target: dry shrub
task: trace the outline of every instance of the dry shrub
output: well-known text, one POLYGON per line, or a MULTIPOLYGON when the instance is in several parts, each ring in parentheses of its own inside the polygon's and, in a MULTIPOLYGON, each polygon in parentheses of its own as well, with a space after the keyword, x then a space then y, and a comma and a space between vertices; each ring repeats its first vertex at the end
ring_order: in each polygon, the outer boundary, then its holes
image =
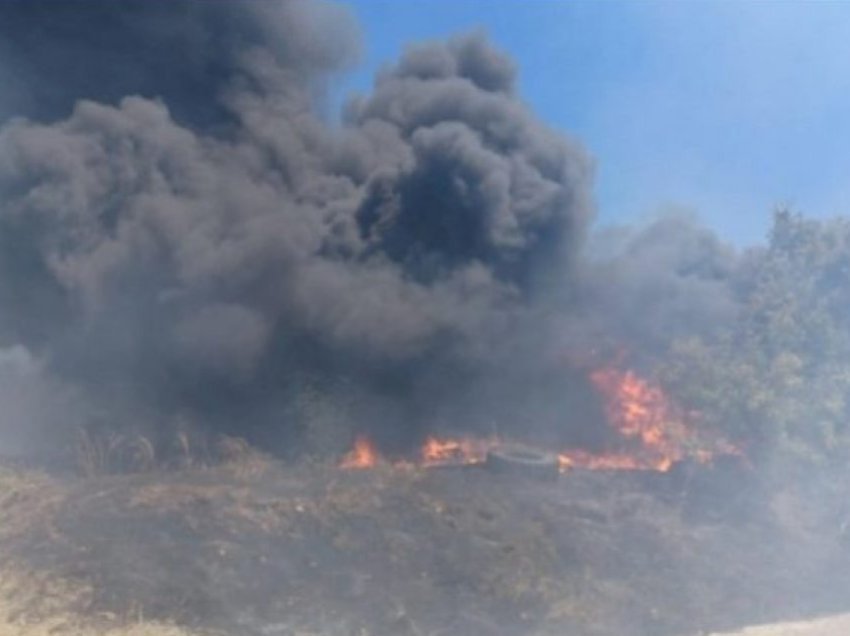
POLYGON ((96 433, 87 429, 79 429, 76 436, 75 455, 76 464, 80 473, 88 477, 107 474, 142 472, 150 472, 158 466, 156 449, 153 443, 146 437, 139 434, 122 434, 114 432, 96 433))
POLYGON ((77 431, 74 457, 78 472, 87 477, 112 474, 145 473, 160 471, 209 469, 223 466, 239 479, 257 478, 266 472, 272 461, 270 457, 253 447, 243 439, 229 436, 218 436, 210 446, 207 435, 194 433, 180 427, 169 440, 157 445, 145 435, 110 431, 94 431, 82 428, 77 431))
POLYGON ((108 458, 113 446, 112 440, 105 439, 86 429, 77 429, 75 444, 75 459, 78 470, 84 475, 89 477, 107 473, 108 458))
POLYGON ((271 460, 269 456, 255 448, 242 439, 228 436, 221 436, 218 440, 216 445, 217 455, 222 466, 233 473, 239 479, 256 479, 266 473, 271 465, 271 460))

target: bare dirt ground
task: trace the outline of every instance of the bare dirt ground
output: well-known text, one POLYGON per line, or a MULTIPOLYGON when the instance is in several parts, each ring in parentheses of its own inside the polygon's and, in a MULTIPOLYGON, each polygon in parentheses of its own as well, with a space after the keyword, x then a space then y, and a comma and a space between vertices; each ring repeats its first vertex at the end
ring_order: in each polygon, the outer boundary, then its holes
POLYGON ((66 479, 15 469, 0 469, 0 635, 186 636, 190 635, 265 636, 692 636, 737 629, 744 625, 803 618, 850 609, 850 558, 832 533, 807 525, 793 501, 776 501, 763 508, 754 500, 713 499, 692 488, 683 492, 670 475, 574 472, 548 483, 491 474, 482 469, 342 471, 329 466, 285 466, 269 461, 176 472, 66 479))

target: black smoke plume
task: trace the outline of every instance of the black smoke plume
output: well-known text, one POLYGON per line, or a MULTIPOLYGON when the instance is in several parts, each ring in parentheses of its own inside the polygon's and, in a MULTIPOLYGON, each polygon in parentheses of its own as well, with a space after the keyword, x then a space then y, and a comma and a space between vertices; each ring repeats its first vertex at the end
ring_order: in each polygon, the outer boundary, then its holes
MULTIPOLYGON (((0 117, 0 359, 0 373, 9 359, 38 381, 42 417, 2 423, 10 431, 28 430, 33 438, 59 437, 86 421, 167 431, 182 419, 281 449, 310 444, 311 418, 333 420, 341 438, 368 428, 386 444, 405 445, 431 426, 568 431, 592 440, 573 423, 595 417, 582 375, 565 367, 556 350, 629 310, 610 284, 636 288, 655 279, 647 268, 675 269, 681 254, 668 247, 659 258, 635 247, 643 275, 612 261, 600 267, 581 256, 592 207, 592 163, 580 147, 540 122, 517 94, 515 65, 478 34, 409 48, 398 63, 380 72, 370 94, 348 101, 339 124, 325 120, 327 88, 357 58, 357 29, 342 7, 316 0, 209 2, 198 0, 8 0, 0 4, 0 117), (607 310, 603 323, 592 317, 595 310, 607 310)), ((724 273, 710 267, 720 247, 685 227, 698 261, 690 275, 713 280, 724 273)))

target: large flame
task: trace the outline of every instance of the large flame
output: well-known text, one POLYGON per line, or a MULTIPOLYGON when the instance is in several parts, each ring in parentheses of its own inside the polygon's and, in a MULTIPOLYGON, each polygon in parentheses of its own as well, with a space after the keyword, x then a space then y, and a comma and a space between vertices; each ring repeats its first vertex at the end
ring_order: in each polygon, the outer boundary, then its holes
MULTIPOLYGON (((685 414, 672 403, 660 387, 640 377, 634 371, 608 367, 591 372, 590 378, 604 399, 606 412, 609 422, 625 440, 632 440, 639 443, 639 452, 624 455, 620 454, 604 459, 609 463, 613 463, 628 469, 645 468, 666 471, 677 461, 685 457, 687 444, 692 440, 693 435, 685 423, 685 414)), ((584 460, 592 463, 594 458, 584 460)))
MULTIPOLYGON (((590 372, 590 380, 602 398, 609 424, 619 435, 620 449, 611 452, 593 453, 580 449, 564 449, 557 453, 559 465, 562 471, 577 468, 596 470, 652 470, 666 472, 678 461, 686 457, 692 457, 701 462, 708 462, 717 454, 737 454, 737 450, 729 444, 715 441, 712 445, 700 439, 687 424, 688 415, 671 401, 660 386, 638 376, 634 371, 610 366, 590 372)), ((430 436, 425 441, 416 460, 403 460, 392 464, 398 467, 422 466, 427 467, 484 463, 491 449, 511 440, 497 438, 449 437, 430 436)), ((351 451, 344 456, 340 464, 341 468, 372 468, 382 459, 373 443, 366 436, 358 436, 351 451)))

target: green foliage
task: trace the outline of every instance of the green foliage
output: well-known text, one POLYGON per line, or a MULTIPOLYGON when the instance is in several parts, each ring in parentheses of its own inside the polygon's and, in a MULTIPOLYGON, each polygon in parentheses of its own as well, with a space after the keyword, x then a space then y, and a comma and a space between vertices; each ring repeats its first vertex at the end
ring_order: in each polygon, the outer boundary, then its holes
POLYGON ((781 450, 819 460, 845 457, 850 444, 848 417, 850 413, 850 219, 810 220, 785 210, 777 211, 767 247, 747 254, 739 273, 740 313, 738 320, 710 342, 696 337, 675 342, 664 375, 680 396, 702 414, 703 424, 759 451, 781 450))

